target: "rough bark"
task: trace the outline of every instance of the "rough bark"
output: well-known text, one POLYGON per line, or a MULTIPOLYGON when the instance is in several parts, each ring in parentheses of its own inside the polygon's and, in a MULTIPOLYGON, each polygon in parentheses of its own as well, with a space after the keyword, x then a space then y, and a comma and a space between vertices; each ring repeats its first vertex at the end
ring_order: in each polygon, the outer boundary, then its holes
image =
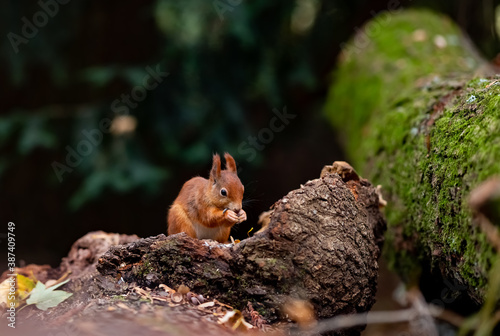
MULTIPOLYGON (((367 311, 374 305, 378 273, 378 260, 382 246, 385 222, 379 210, 379 193, 368 181, 359 177, 350 166, 344 163, 337 163, 323 170, 321 178, 309 182, 285 196, 274 205, 269 224, 263 231, 234 245, 194 239, 183 233, 167 237, 163 234, 143 239, 133 236, 91 232, 74 243, 69 254, 55 270, 45 266, 30 265, 16 272, 45 281, 69 274, 71 281, 60 289, 72 292, 74 296, 45 312, 29 306, 18 314, 17 332, 28 334, 35 332, 41 335, 65 334, 70 335, 95 335, 99 333, 165 335, 238 335, 233 329, 222 327, 220 318, 234 308, 241 310, 247 321, 260 328, 264 325, 272 329, 275 322, 286 322, 282 307, 291 314, 298 303, 312 304, 316 318, 325 318, 340 314, 348 314, 367 311), (190 296, 175 296, 164 284, 177 290, 180 285, 189 286, 190 296), (206 301, 211 305, 203 307, 198 303, 206 301)), ((338 332, 334 335, 359 335, 361 328, 338 332)), ((10 328, 0 325, 0 333, 11 332, 10 328)))
MULTIPOLYGON (((163 235, 139 240, 126 245, 113 247, 99 260, 98 271, 111 279, 120 279, 153 288, 162 283, 174 288, 182 284, 196 292, 203 293, 241 309, 250 301, 256 310, 270 322, 283 319, 279 310, 289 299, 294 298, 310 301, 318 318, 367 311, 373 305, 377 282, 378 260, 385 222, 379 211, 379 197, 375 188, 365 179, 343 181, 338 174, 326 174, 321 178, 308 182, 299 189, 291 192, 275 204, 270 223, 264 231, 235 245, 222 244, 194 239, 183 233, 167 237, 163 235)), ((352 330, 350 334, 358 334, 360 330, 352 330)))
POLYGON ((418 281, 418 274, 426 274, 421 279, 432 282, 435 292, 424 287, 429 299, 445 301, 448 306, 460 297, 478 304, 483 302, 490 267, 496 256, 489 242, 476 224, 474 216, 467 203, 470 191, 488 178, 500 173, 500 82, 498 77, 488 77, 492 70, 480 57, 456 26, 447 19, 425 11, 402 11, 388 14, 389 18, 382 21, 376 18, 365 27, 364 31, 368 36, 367 42, 359 47, 359 33, 347 46, 335 78, 326 109, 333 124, 346 131, 344 138, 352 159, 373 182, 382 185, 388 202, 387 211, 389 227, 386 248, 389 264, 409 282, 418 281), (448 288, 453 283, 452 297, 443 297, 443 290, 448 288), (383 23, 383 29, 374 30, 383 23))
MULTIPOLYGON (((158 290, 147 292, 145 296, 152 299, 145 299, 143 295, 138 295, 136 283, 125 283, 101 276, 96 269, 99 257, 114 245, 126 244, 138 240, 138 236, 107 233, 99 231, 88 233, 74 243, 67 257, 63 258, 60 267, 52 268, 48 265, 30 265, 16 269, 16 273, 35 278, 44 283, 50 280, 55 280, 69 273, 70 282, 60 289, 73 293, 71 297, 57 306, 46 311, 42 311, 31 305, 16 312, 16 329, 11 328, 5 323, 0 324, 0 335, 33 335, 48 336, 61 335, 68 336, 123 335, 161 335, 166 336, 205 335, 210 336, 239 335, 240 333, 219 324, 217 320, 232 308, 216 302, 213 307, 203 309, 184 300, 181 304, 174 304, 168 300, 164 291, 158 290)), ((2 307, 2 319, 6 321, 6 308, 2 307)), ((5 272, 0 279, 4 280, 10 272, 5 272)))

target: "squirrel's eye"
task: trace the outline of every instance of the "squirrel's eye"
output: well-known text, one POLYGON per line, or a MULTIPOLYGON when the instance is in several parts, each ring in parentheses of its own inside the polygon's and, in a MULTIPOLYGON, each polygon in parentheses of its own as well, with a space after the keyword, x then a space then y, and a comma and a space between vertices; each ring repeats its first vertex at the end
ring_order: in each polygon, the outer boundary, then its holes
POLYGON ((220 191, 221 196, 226 197, 227 195, 227 190, 224 188, 223 187, 220 191))

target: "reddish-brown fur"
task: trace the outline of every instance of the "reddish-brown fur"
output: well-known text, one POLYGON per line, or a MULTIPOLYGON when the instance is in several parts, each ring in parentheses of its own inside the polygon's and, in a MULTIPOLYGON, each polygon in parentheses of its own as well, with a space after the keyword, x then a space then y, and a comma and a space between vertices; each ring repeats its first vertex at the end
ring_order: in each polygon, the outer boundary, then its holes
POLYGON ((184 184, 178 196, 170 207, 167 219, 169 235, 184 232, 193 238, 204 239, 212 239, 223 243, 228 241, 232 225, 246 220, 246 214, 242 207, 242 203, 244 188, 237 175, 236 164, 232 156, 225 152, 226 169, 221 170, 221 160, 218 154, 214 155, 209 179, 198 177, 192 178, 184 184), (221 196, 221 188, 226 188, 227 196, 221 196))

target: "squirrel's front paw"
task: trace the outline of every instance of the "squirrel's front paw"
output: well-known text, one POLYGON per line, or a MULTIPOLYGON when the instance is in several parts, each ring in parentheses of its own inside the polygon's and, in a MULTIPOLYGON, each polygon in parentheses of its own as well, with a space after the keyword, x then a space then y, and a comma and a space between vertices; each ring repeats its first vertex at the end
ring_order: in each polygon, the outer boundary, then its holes
POLYGON ((247 216, 246 212, 242 209, 240 209, 240 210, 237 215, 238 215, 239 219, 239 221, 240 223, 245 221, 247 220, 247 216))
POLYGON ((240 219, 237 214, 233 211, 228 209, 226 209, 224 214, 225 218, 231 222, 236 223, 237 223, 241 220, 240 219))

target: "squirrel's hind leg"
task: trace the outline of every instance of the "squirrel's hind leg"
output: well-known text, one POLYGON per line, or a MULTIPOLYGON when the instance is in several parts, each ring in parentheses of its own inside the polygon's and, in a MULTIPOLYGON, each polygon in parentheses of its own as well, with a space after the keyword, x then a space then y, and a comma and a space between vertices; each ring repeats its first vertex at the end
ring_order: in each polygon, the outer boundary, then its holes
POLYGON ((184 232, 188 235, 193 238, 197 238, 196 233, 190 220, 184 210, 180 205, 174 203, 169 210, 167 219, 168 227, 168 235, 178 234, 176 233, 184 232))

